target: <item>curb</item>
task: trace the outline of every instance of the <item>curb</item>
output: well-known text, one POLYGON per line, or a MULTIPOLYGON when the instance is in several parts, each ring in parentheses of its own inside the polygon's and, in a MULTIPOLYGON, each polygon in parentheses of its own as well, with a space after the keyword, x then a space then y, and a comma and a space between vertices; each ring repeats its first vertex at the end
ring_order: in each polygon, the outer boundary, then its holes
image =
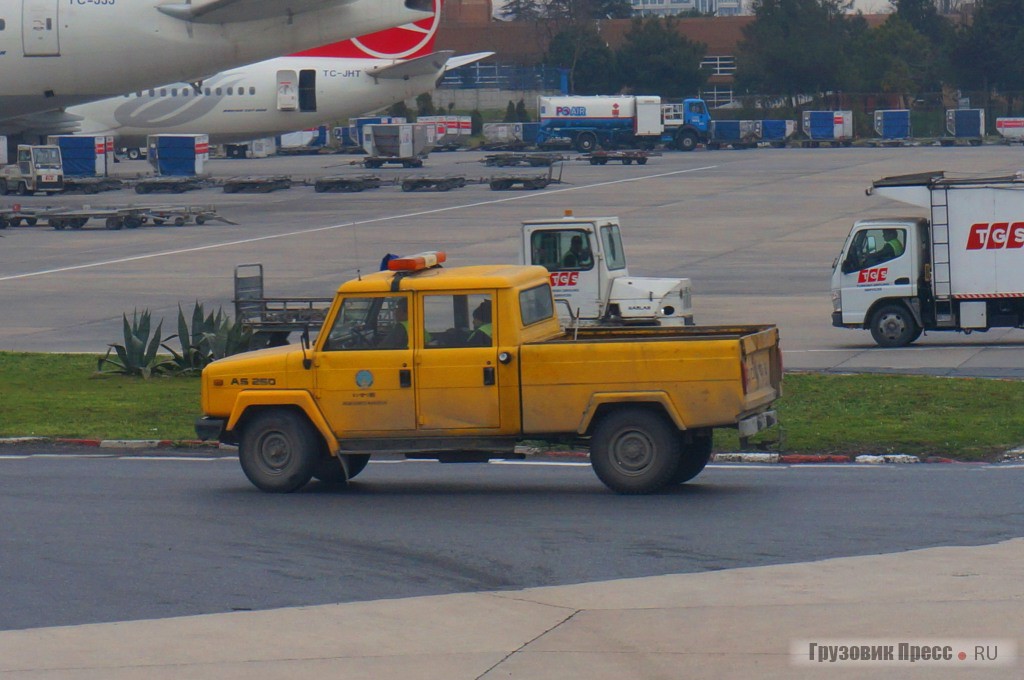
MULTIPOLYGON (((990 464, 982 462, 964 463, 951 458, 936 456, 923 457, 908 454, 860 455, 813 454, 788 454, 753 452, 712 454, 710 463, 775 464, 795 465, 806 464, 847 464, 880 465, 929 463, 938 464, 990 464)), ((34 444, 54 444, 125 450, 160 449, 233 449, 237 448, 210 441, 157 439, 149 440, 71 438, 29 437, 0 437, 0 445, 34 444)), ((586 451, 545 450, 538 447, 520 446, 515 450, 528 455, 543 455, 550 458, 574 459, 585 460, 590 456, 586 451)))

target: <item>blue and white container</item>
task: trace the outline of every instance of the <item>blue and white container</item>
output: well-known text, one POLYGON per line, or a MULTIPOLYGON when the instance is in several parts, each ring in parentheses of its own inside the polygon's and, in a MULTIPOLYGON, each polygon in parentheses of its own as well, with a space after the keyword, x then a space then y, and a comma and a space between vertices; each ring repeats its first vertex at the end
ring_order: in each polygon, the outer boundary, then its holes
POLYGON ((209 158, 209 137, 204 134, 160 134, 148 136, 148 160, 159 176, 195 176, 203 173, 205 163, 209 158))
POLYGON ((65 176, 78 177, 101 176, 107 176, 112 168, 114 160, 114 146, 113 137, 97 136, 56 135, 47 137, 47 144, 60 146, 65 176))
POLYGON ((882 140, 904 140, 912 138, 910 111, 906 109, 897 109, 895 110, 875 110, 874 115, 874 131, 882 140))
POLYGON ((807 111, 803 113, 802 125, 803 133, 812 141, 840 142, 852 140, 854 136, 852 111, 807 111))
POLYGON ((957 139, 980 139, 984 136, 985 126, 985 114, 984 109, 948 109, 946 113, 946 126, 948 134, 957 139))

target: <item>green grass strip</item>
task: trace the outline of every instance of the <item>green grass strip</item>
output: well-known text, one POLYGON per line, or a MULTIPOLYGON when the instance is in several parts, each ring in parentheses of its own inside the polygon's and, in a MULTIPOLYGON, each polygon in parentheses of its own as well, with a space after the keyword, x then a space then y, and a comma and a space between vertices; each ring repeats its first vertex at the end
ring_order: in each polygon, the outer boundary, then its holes
MULTIPOLYGON (((1008 449, 1024 444, 1024 381, 916 376, 804 374, 786 374, 783 397, 777 402, 783 428, 783 453, 902 453, 950 457, 965 460, 993 460, 1008 449)), ((0 383, 3 387, 0 408, 0 437, 27 436, 116 439, 194 439, 193 421, 199 416, 199 381, 196 376, 144 379, 95 374, 96 356, 0 352, 0 383)), ((743 450, 733 430, 718 430, 715 442, 717 451, 743 450)), ((767 438, 754 439, 748 450, 761 440, 779 437, 773 430, 767 438)))

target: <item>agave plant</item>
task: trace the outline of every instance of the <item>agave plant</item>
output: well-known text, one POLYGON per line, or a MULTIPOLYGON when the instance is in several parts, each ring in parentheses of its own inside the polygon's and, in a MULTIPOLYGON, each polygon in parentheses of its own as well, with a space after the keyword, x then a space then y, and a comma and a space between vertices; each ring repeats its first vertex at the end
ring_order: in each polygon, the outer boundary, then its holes
POLYGON ((172 354, 174 364, 181 373, 192 373, 200 371, 211 361, 248 350, 252 334, 238 322, 232 322, 219 308, 215 313, 206 314, 202 303, 196 301, 192 312, 190 328, 180 304, 178 318, 178 333, 165 339, 165 343, 177 337, 180 351, 166 344, 161 345, 172 354))
POLYGON ((141 312, 135 310, 130 324, 125 313, 123 316, 123 332, 124 344, 111 343, 105 356, 97 360, 97 371, 140 376, 147 379, 153 375, 174 371, 175 366, 174 362, 158 356, 157 352, 160 347, 162 320, 151 337, 151 314, 148 309, 141 312), (111 353, 116 353, 116 357, 111 357, 111 353))

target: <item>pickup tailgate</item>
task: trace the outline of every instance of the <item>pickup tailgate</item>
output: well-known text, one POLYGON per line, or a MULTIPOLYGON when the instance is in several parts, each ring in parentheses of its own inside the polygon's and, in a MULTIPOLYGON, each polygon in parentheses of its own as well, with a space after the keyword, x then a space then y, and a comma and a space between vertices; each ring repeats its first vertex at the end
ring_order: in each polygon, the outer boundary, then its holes
POLYGON ((778 330, 773 326, 756 332, 742 336, 739 343, 742 365, 742 380, 744 393, 748 409, 753 410, 770 403, 780 396, 783 369, 778 330))

